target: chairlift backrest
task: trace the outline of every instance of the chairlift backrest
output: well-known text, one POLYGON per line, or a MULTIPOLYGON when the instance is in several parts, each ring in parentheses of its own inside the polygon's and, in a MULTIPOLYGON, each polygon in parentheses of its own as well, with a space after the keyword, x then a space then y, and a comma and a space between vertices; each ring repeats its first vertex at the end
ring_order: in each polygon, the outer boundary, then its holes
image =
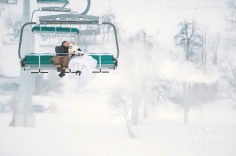
POLYGON ((70 2, 67 0, 37 0, 37 3, 65 3, 63 4, 70 2))
POLYGON ((40 26, 34 26, 32 29, 32 31, 37 33, 37 32, 41 33, 43 32, 47 32, 51 33, 49 32, 62 33, 77 33, 77 34, 79 33, 79 29, 78 28, 62 27, 56 27, 40 26))

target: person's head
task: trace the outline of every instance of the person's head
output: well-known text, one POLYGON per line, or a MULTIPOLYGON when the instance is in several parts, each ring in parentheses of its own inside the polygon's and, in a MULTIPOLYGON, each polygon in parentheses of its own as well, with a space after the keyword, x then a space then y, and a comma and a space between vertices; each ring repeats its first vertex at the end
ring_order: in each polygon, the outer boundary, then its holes
POLYGON ((67 41, 63 41, 62 43, 62 47, 63 46, 68 48, 70 44, 71 43, 67 41))
POLYGON ((74 42, 70 42, 69 44, 69 48, 73 47, 75 44, 74 42))

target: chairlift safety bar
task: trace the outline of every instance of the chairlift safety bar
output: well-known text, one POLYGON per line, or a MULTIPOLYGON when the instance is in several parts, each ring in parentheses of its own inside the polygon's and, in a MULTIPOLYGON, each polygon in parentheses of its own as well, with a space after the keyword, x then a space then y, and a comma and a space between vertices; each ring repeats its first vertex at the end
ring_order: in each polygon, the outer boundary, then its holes
POLYGON ((47 11, 60 12, 70 12, 73 11, 69 8, 55 7, 42 7, 37 11, 47 11))

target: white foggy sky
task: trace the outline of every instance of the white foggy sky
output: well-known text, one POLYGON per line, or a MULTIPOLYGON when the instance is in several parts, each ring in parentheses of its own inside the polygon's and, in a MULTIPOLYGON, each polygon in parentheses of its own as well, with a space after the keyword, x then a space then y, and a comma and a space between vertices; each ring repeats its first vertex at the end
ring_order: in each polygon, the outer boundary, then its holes
MULTIPOLYGON (((155 34, 159 33, 160 37, 164 40, 171 40, 173 35, 176 31, 178 24, 185 19, 189 19, 193 17, 197 19, 201 25, 208 27, 212 31, 220 31, 224 30, 225 24, 225 17, 227 14, 227 0, 166 0, 165 1, 161 0, 130 0, 126 1, 114 0, 103 0, 102 2, 99 0, 92 0, 91 8, 90 9, 89 14, 94 15, 102 15, 108 12, 108 9, 115 14, 117 19, 117 24, 124 30, 128 33, 133 33, 141 29, 144 29, 148 32, 155 34)), ((74 0, 70 0, 70 3, 68 7, 72 8, 76 11, 82 11, 86 4, 87 0, 80 1, 74 0)), ((19 0, 19 3, 17 7, 12 5, 7 7, 15 13, 18 12, 20 13, 23 0, 19 0)), ((37 8, 36 0, 31 2, 31 11, 37 8)))

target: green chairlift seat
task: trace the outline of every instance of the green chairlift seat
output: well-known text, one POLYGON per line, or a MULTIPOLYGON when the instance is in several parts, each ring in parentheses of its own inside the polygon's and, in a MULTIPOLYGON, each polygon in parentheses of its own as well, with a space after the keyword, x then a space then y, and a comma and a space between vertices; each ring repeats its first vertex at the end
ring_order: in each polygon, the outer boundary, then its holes
POLYGON ((49 53, 38 54, 34 53, 30 53, 25 56, 25 57, 22 61, 22 62, 21 66, 27 69, 32 68, 49 67, 51 68, 53 64, 52 63, 50 60, 56 55, 53 55, 49 53))
MULTIPOLYGON (((56 68, 51 61, 51 59, 57 54, 47 53, 40 54, 38 53, 28 53, 21 61, 21 65, 24 69, 25 70, 39 70, 39 72, 38 73, 42 71, 43 70, 55 69, 56 68)), ((93 71, 96 72, 102 72, 102 69, 116 69, 117 65, 117 59, 115 59, 113 55, 109 53, 89 53, 88 55, 92 56, 97 62, 97 67, 98 71, 93 71)))
POLYGON ((38 26, 39 25, 35 26, 32 28, 32 31, 37 33, 37 32, 41 33, 42 32, 52 32, 67 33, 79 33, 79 29, 78 28, 62 27, 54 27, 38 26))

